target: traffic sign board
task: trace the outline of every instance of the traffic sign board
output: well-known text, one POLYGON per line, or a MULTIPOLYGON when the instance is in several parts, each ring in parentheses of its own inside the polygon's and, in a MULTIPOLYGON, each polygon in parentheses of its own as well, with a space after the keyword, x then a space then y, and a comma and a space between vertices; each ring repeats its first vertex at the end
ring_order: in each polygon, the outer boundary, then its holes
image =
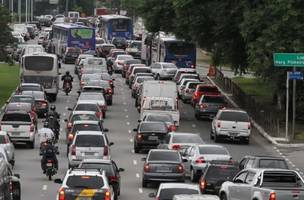
POLYGON ((289 72, 289 80, 303 80, 303 73, 298 71, 294 72, 289 72))
POLYGON ((274 66, 279 67, 304 67, 304 53, 275 53, 274 52, 273 57, 274 66))

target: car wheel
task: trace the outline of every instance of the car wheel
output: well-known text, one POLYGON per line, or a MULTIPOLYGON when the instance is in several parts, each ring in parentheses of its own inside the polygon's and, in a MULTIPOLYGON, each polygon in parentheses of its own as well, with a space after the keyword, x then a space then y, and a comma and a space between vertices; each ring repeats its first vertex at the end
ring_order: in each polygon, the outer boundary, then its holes
POLYGON ((198 121, 200 118, 200 117, 198 113, 195 113, 195 117, 198 121))
POLYGON ((142 179, 142 187, 145 188, 146 188, 148 184, 146 180, 142 179))
POLYGON ((192 182, 196 182, 197 180, 197 175, 196 175, 194 170, 192 169, 194 168, 191 168, 190 175, 190 179, 192 182))
POLYGON ((250 143, 249 140, 250 142, 249 138, 248 136, 248 138, 244 138, 242 141, 243 144, 249 144, 250 143))
POLYGON ((213 140, 214 138, 213 131, 212 133, 212 129, 211 127, 210 134, 210 139, 213 140))
POLYGON ((114 193, 114 200, 117 200, 118 198, 118 192, 116 190, 114 193))
POLYGON ((160 80, 160 76, 161 75, 157 74, 155 79, 158 80, 160 80))
POLYGON ((106 118, 106 112, 102 112, 103 118, 106 118))
POLYGON ((220 200, 227 200, 227 197, 225 193, 222 193, 220 196, 220 200))
POLYGON ((135 153, 139 153, 140 151, 140 150, 134 143, 134 151, 135 153))

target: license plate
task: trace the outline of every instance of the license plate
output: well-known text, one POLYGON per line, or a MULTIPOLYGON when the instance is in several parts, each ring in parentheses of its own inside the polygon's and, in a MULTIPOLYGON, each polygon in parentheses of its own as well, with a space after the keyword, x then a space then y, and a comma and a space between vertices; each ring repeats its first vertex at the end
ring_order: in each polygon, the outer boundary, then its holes
POLYGON ((12 135, 17 136, 15 135, 20 135, 20 132, 11 132, 12 135))
POLYGON ((51 163, 47 163, 46 166, 48 167, 52 167, 54 165, 51 163))
POLYGON ((171 169, 168 167, 163 167, 158 169, 157 168, 157 172, 165 172, 166 173, 167 172, 171 172, 171 169))
POLYGON ((79 197, 76 199, 81 200, 92 200, 92 198, 90 197, 79 197))
POLYGON ((158 140, 158 136, 150 136, 149 135, 148 140, 158 140))
POLYGON ((85 155, 94 155, 94 152, 85 152, 85 155))
POLYGON ((230 132, 229 135, 234 137, 238 135, 238 133, 236 132, 230 132))

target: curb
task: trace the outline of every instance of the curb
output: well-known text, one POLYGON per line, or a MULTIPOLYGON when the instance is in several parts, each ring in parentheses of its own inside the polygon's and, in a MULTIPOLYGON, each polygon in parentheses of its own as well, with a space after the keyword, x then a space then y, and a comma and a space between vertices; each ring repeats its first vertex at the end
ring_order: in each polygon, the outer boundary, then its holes
MULTIPOLYGON (((304 147, 304 143, 292 144, 288 144, 278 143, 275 138, 269 135, 255 120, 250 117, 253 125, 258 131, 260 135, 264 137, 267 140, 274 145, 278 147, 289 148, 293 148, 304 147)), ((225 97, 234 107, 239 108, 239 106, 223 91, 211 78, 207 76, 207 78, 213 85, 217 86, 219 90, 225 97)))

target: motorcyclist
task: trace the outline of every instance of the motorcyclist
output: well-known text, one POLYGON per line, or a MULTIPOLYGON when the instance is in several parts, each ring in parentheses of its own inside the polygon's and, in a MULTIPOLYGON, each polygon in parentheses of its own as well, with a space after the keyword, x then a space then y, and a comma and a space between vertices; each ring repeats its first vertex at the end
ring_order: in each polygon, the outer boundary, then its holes
POLYGON ((47 120, 48 124, 48 128, 49 128, 54 132, 56 141, 58 141, 59 137, 59 133, 60 125, 57 118, 56 119, 53 115, 49 115, 51 116, 48 116, 47 120))
POLYGON ((69 84, 70 88, 72 88, 73 77, 71 76, 69 71, 66 71, 65 75, 63 75, 61 79, 63 82, 63 89, 65 86, 65 84, 69 84))
POLYGON ((58 170, 58 161, 56 155, 58 150, 57 149, 53 144, 52 141, 53 140, 47 139, 47 142, 45 148, 43 149, 41 163, 41 167, 43 171, 43 173, 46 173, 46 166, 47 160, 52 160, 54 164, 56 170, 58 170))
POLYGON ((111 58, 108 58, 107 63, 106 61, 108 73, 111 74, 113 73, 113 62, 111 58))
POLYGON ((44 122, 44 127, 38 130, 39 141, 40 147, 40 154, 44 153, 42 152, 43 150, 46 146, 47 140, 49 139, 53 141, 54 143, 55 137, 54 132, 49 127, 48 122, 44 122))
POLYGON ((47 117, 52 116, 56 119, 59 120, 60 119, 60 115, 56 110, 56 106, 55 105, 51 105, 50 108, 49 112, 48 112, 46 117, 49 118, 47 117))

